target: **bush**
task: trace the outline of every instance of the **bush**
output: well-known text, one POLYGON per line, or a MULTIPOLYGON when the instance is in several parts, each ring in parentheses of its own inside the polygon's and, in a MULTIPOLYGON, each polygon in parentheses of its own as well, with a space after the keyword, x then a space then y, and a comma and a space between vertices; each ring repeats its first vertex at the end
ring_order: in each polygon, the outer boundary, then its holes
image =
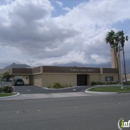
POLYGON ((107 83, 101 82, 93 82, 95 81, 91 82, 91 84, 92 86, 97 85, 107 85, 116 84, 118 83, 112 82, 105 82, 107 83))
POLYGON ((55 82, 53 86, 53 88, 62 88, 61 84, 59 82, 55 82))
POLYGON ((48 85, 47 88, 52 88, 52 86, 50 85, 48 85))
POLYGON ((128 82, 123 82, 124 85, 130 85, 130 81, 126 81, 128 82))
POLYGON ((54 88, 58 89, 59 88, 63 88, 72 87, 71 83, 70 85, 66 84, 65 85, 63 84, 58 83, 60 82, 56 82, 52 85, 48 85, 47 88, 54 88))
POLYGON ((4 86, 2 90, 3 90, 4 93, 12 93, 13 91, 13 90, 12 86, 4 86))
POLYGON ((92 81, 94 82, 91 82, 91 84, 92 86, 97 84, 95 83, 97 82, 92 81))
POLYGON ((0 94, 2 92, 2 88, 0 86, 0 94))

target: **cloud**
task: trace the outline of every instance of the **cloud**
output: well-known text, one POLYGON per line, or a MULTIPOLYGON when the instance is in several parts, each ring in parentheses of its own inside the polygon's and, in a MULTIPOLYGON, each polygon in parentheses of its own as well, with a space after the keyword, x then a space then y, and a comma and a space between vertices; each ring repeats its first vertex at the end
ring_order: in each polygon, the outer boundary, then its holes
POLYGON ((64 7, 63 10, 68 11, 72 10, 71 9, 67 7, 64 7))
MULTIPOLYGON (((118 29, 111 26, 117 22, 122 22, 130 18, 129 14, 130 10, 129 6, 130 2, 129 0, 124 1, 120 0, 106 1, 108 0, 91 0, 87 2, 82 3, 71 9, 66 12, 66 14, 55 17, 52 16, 52 12, 54 11, 54 8, 49 0, 15 0, 9 4, 0 6, 0 52, 6 47, 5 52, 3 51, 3 55, 6 55, 6 60, 0 56, 0 60, 5 63, 10 63, 14 62, 21 63, 26 63, 33 66, 48 64, 52 65, 55 63, 60 64, 64 64, 73 62, 77 62, 85 64, 92 63, 92 64, 105 63, 110 62, 110 49, 109 45, 105 43, 105 37, 108 31, 112 30, 118 31, 118 29)), ((129 47, 130 42, 127 42, 125 47, 126 51, 126 58, 129 58, 129 47)), ((129 31, 127 35, 130 35, 129 31)))
POLYGON ((10 0, 4 0, 8 3, 12 1, 10 0))
POLYGON ((61 8, 63 5, 63 3, 57 0, 56 1, 56 2, 61 8))

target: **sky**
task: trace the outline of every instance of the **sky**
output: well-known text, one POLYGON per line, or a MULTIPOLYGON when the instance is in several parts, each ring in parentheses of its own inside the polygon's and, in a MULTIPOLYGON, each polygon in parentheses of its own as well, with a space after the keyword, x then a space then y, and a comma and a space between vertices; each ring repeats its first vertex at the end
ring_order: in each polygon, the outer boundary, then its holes
MULTIPOLYGON (((110 46, 105 41, 105 37, 108 32, 112 30, 116 32, 123 30, 126 35, 130 37, 130 10, 129 6, 130 4, 130 0, 0 0, 0 55, 0 68, 2 68, 13 63, 23 64, 27 64, 33 67, 43 65, 55 65, 74 63, 89 64, 102 64, 111 62, 110 46)), ((130 61, 130 38, 129 41, 125 43, 125 51, 126 59, 130 61)))

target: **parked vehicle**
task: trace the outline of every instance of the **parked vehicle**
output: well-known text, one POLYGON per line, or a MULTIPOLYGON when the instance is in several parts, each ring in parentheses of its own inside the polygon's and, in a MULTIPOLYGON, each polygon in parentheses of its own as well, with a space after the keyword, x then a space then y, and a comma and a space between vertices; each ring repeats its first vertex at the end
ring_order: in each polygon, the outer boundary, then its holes
POLYGON ((14 81, 14 85, 24 85, 24 81, 21 79, 17 79, 14 81))

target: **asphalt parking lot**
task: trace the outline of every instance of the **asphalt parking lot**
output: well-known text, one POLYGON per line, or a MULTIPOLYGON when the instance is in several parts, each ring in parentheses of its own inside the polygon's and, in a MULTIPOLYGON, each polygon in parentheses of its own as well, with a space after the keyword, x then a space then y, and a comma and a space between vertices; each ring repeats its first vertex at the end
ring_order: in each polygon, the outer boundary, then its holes
POLYGON ((44 88, 45 87, 40 87, 29 85, 26 86, 14 86, 14 90, 15 92, 19 92, 21 94, 38 94, 45 93, 43 94, 50 93, 58 93, 73 92, 83 92, 88 88, 91 86, 77 86, 70 88, 61 89, 57 89, 53 90, 44 88))
MULTIPOLYGON (((31 85, 26 85, 22 86, 14 86, 14 90, 15 92, 19 92, 21 94, 38 94, 45 93, 43 94, 50 93, 60 93, 75 92, 85 92, 86 89, 92 87, 90 86, 75 86, 71 88, 57 89, 55 89, 51 90, 53 89, 48 89, 44 87, 39 87, 31 85)), ((10 85, 13 83, 11 82, 0 82, 1 87, 2 86, 6 85, 10 85)))

